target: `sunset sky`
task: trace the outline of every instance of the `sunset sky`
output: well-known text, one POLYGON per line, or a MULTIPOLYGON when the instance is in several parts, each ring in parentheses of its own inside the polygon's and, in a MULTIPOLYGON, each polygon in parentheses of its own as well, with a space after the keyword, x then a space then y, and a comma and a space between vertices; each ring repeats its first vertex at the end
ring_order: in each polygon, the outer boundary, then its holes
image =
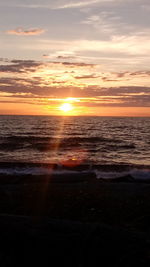
POLYGON ((70 115, 125 116, 150 116, 150 0, 54 0, 0 0, 0 114, 70 115))

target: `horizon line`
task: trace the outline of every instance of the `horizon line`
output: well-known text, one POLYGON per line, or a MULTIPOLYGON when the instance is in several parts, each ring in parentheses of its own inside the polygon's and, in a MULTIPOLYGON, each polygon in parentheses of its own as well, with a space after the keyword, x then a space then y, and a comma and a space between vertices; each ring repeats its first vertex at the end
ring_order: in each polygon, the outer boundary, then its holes
POLYGON ((0 114, 0 116, 38 116, 36 117, 40 116, 55 117, 122 117, 133 118, 131 117, 138 118, 150 118, 150 115, 57 115, 41 114, 0 114))

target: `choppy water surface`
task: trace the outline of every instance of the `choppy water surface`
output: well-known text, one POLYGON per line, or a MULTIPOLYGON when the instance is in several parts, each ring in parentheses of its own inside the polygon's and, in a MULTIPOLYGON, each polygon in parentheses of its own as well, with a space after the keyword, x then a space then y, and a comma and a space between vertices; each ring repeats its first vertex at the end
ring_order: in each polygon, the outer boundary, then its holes
POLYGON ((150 165, 150 118, 136 118, 92 117, 60 117, 38 116, 0 116, 0 162, 33 162, 62 163, 66 161, 74 163, 85 164, 96 164, 100 165, 115 164, 127 164, 150 165))

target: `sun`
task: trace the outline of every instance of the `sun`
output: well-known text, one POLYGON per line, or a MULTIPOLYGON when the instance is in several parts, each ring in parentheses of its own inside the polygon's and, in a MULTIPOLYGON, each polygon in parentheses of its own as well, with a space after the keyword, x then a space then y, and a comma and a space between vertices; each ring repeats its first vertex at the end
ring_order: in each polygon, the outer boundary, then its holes
POLYGON ((72 109, 73 111, 73 105, 69 103, 65 103, 61 105, 59 109, 64 112, 66 112, 66 113, 71 111, 72 109))

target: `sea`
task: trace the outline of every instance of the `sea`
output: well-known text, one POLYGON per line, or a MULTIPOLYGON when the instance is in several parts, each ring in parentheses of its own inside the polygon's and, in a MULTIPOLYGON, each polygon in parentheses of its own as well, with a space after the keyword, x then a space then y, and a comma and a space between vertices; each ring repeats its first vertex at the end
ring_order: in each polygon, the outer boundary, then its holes
POLYGON ((0 175, 46 175, 54 173, 61 176, 61 174, 75 175, 79 178, 82 174, 86 175, 94 174, 97 179, 104 179, 108 180, 123 177, 127 177, 135 181, 141 181, 145 182, 150 181, 150 118, 146 117, 85 117, 72 117, 68 116, 64 117, 50 116, 34 116, 0 115, 0 175))

